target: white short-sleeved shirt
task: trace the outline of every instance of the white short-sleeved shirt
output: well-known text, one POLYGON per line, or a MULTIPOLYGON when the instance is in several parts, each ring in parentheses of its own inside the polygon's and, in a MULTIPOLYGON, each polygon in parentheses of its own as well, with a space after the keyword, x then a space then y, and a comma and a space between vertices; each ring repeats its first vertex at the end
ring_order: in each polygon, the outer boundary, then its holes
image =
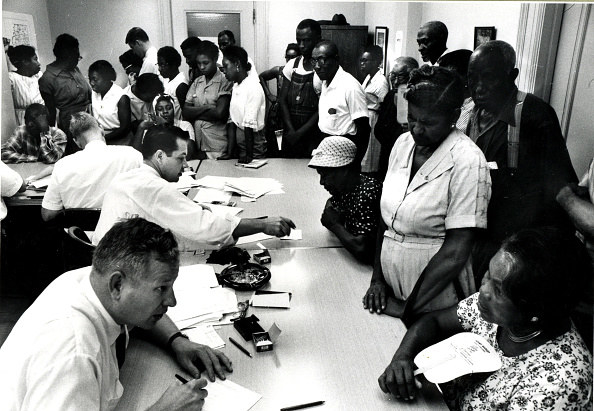
POLYGON ((297 57, 288 61, 282 70, 283 76, 291 82, 293 72, 300 75, 305 75, 309 74, 314 73, 313 78, 313 85, 314 89, 318 95, 321 93, 322 84, 322 80, 318 76, 313 69, 311 71, 307 71, 304 67, 303 58, 300 58, 297 67, 294 67, 295 61, 298 57, 297 57))
POLYGON ((458 228, 487 228, 487 209, 491 191, 491 181, 485 157, 479 148, 465 135, 455 128, 424 164, 420 168, 410 182, 410 176, 415 146, 415 142, 410 132, 402 135, 397 139, 390 156, 387 174, 384 181, 384 189, 380 203, 382 217, 387 226, 401 235, 415 237, 444 238, 446 230, 458 228))
POLYGON ((100 217, 92 239, 93 244, 97 244, 109 229, 117 222, 123 219, 135 217, 140 217, 169 229, 175 234, 181 250, 211 249, 234 244, 236 240, 231 236, 241 219, 235 216, 220 217, 205 209, 178 191, 175 185, 164 180, 155 169, 145 164, 138 168, 121 174, 114 179, 105 196, 100 217))
POLYGON ((265 125, 265 95, 258 78, 248 76, 240 83, 234 83, 230 105, 230 117, 234 124, 242 130, 246 127, 252 128, 256 131, 262 130, 265 125))
POLYGON ((104 141, 92 141, 85 146, 84 150, 75 153, 61 159, 55 164, 46 193, 42 202, 42 208, 57 211, 67 208, 101 208, 105 193, 110 183, 118 174, 141 166, 143 162, 141 153, 129 146, 107 145, 104 141))
POLYGON ((22 177, 3 162, 0 161, 0 188, 2 200, 1 198, 0 203, 0 221, 6 217, 7 213, 7 209, 3 199, 3 197, 11 197, 16 194, 19 190, 23 183, 22 177))
POLYGON ((163 79, 164 83, 164 93, 169 95, 173 97, 174 103, 174 115, 175 119, 181 120, 182 116, 181 109, 179 102, 177 98, 176 90, 180 84, 189 84, 185 74, 180 71, 175 78, 171 80, 167 79, 163 79))
POLYGON ((326 80, 322 82, 322 88, 318 107, 319 111, 319 120, 318 125, 320 130, 324 133, 331 135, 338 135, 342 136, 351 135, 355 135, 357 131, 354 120, 363 117, 368 117, 368 112, 364 90, 357 80, 350 74, 339 67, 337 72, 329 85, 326 80))
MULTIPOLYGON (((151 73, 156 74, 160 76, 160 73, 158 67, 158 60, 157 51, 156 47, 152 46, 145 52, 145 55, 143 59, 143 63, 139 72, 139 76, 146 73, 151 73)), ((161 78, 162 81, 162 77, 161 78)))
POLYGON ((93 91, 92 94, 92 112, 94 116, 106 132, 110 131, 120 127, 120 123, 118 115, 118 104, 122 96, 126 94, 124 90, 119 86, 117 84, 113 83, 109 91, 108 91, 103 98, 100 93, 93 91))
POLYGON ((121 332, 127 333, 127 329, 118 325, 101 304, 90 283, 90 267, 85 267, 62 275, 52 282, 21 317, 0 349, 0 382, 3 393, 0 397, 0 409, 7 411, 26 410, 113 410, 124 392, 120 380, 115 347, 115 342, 121 332))
POLYGON ((378 111, 380 106, 389 90, 389 86, 387 80, 380 70, 378 70, 373 77, 367 75, 362 84, 365 93, 368 110, 378 111))
POLYGON ((130 99, 130 105, 132 117, 132 121, 137 120, 141 121, 144 120, 143 116, 145 112, 152 112, 152 108, 150 103, 146 103, 135 95, 132 91, 132 86, 130 85, 123 90, 130 99))

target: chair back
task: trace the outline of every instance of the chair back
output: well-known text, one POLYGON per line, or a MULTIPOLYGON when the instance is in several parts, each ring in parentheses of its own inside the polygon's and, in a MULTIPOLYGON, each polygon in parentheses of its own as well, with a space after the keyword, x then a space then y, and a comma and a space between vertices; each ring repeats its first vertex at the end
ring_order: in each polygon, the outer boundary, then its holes
POLYGON ((75 226, 87 231, 92 231, 95 229, 99 219, 101 209, 97 208, 72 208, 63 210, 62 216, 60 217, 62 221, 62 227, 67 229, 67 228, 75 226))
POLYGON ((92 258, 95 247, 90 240, 83 229, 77 226, 72 226, 67 229, 68 235, 65 239, 63 250, 63 262, 65 270, 71 270, 83 267, 90 266, 92 263, 92 258))

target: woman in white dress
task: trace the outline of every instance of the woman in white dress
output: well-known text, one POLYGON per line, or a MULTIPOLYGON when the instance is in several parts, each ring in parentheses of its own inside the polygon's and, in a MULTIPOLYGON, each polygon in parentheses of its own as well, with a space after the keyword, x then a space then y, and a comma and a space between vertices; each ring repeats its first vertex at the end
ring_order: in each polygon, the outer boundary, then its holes
POLYGON ((179 71, 179 67, 181 64, 181 56, 174 47, 166 46, 158 49, 158 66, 160 74, 163 78, 164 90, 165 93, 175 98, 174 102, 175 116, 176 119, 181 119, 182 115, 181 110, 183 107, 187 93, 189 88, 188 81, 185 74, 179 71))
POLYGON ((24 124, 24 116, 26 108, 33 103, 45 104, 40 92, 38 81, 41 76, 41 65, 38 60, 35 49, 27 45, 20 45, 15 47, 9 46, 7 52, 10 61, 17 71, 10 71, 8 75, 10 81, 16 117, 18 125, 24 124))
POLYGON ((453 306, 461 299, 475 291, 470 258, 476 231, 487 227, 486 213, 490 194, 490 179, 485 156, 472 141, 455 127, 463 100, 463 86, 458 76, 447 69, 426 65, 412 72, 405 97, 408 102, 408 122, 410 131, 397 139, 391 153, 381 201, 382 218, 373 274, 370 286, 363 299, 363 307, 373 312, 397 316, 407 322, 422 313, 453 306))
POLYGON ((92 113, 104 131, 107 144, 120 145, 130 145, 132 140, 131 125, 131 115, 130 100, 122 88, 114 83, 116 76, 116 72, 110 63, 104 60, 99 60, 90 65, 88 74, 90 84, 93 91, 92 96, 92 113))

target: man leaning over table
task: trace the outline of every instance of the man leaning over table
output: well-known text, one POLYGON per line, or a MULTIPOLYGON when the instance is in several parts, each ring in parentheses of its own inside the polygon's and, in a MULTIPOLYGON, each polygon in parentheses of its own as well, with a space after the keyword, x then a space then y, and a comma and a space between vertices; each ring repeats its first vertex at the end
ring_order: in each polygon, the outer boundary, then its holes
MULTIPOLYGON (((198 365, 203 365, 211 382, 216 376, 225 380, 225 372, 232 372, 231 363, 225 355, 206 346, 194 343, 185 338, 166 314, 168 307, 175 306, 176 301, 172 286, 178 275, 179 253, 174 235, 168 230, 138 217, 115 225, 105 236, 96 248, 92 266, 65 273, 53 281, 21 317, 0 349, 0 383, 3 391, 0 397, 0 410, 113 410, 124 392, 119 379, 119 369, 123 363, 130 327, 141 327, 157 343, 166 347, 174 354, 180 366, 193 376, 199 378, 198 365)), ((173 383, 150 410, 201 409, 207 395, 205 379, 195 379, 183 385, 172 379, 173 383)))
POLYGON ((368 147, 370 132, 370 128, 365 93, 361 85, 352 75, 343 70, 339 63, 338 49, 335 43, 328 41, 322 41, 316 45, 312 53, 312 61, 315 72, 322 81, 322 88, 318 106, 319 116, 318 125, 321 132, 326 136, 344 136, 355 142, 357 149, 356 162, 360 163, 368 147))
POLYGON ((46 192, 42 204, 41 214, 44 221, 48 221, 56 217, 63 209, 74 208, 101 208, 106 189, 117 174, 142 166, 142 155, 132 147, 106 144, 102 131, 96 119, 90 114, 83 112, 72 114, 70 122, 70 131, 74 141, 82 150, 63 158, 56 163, 46 192))
POLYGON ((181 171, 186 162, 188 134, 177 127, 167 126, 154 126, 146 132, 142 146, 144 163, 140 168, 118 175, 109 187, 105 196, 100 217, 93 238, 93 243, 97 244, 109 229, 119 220, 138 216, 168 228, 175 234, 182 248, 188 250, 220 248, 234 244, 237 238, 261 232, 278 237, 286 236, 295 225, 289 218, 277 217, 249 219, 232 216, 223 217, 215 215, 208 209, 199 205, 178 191, 172 182, 177 182, 181 171))

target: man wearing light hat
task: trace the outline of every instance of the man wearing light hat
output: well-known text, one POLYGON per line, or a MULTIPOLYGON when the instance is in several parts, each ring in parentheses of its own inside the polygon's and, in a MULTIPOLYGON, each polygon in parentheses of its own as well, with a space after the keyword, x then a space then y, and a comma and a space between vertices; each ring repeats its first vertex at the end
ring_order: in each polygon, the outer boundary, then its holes
POLYGON ((382 184, 377 180, 360 173, 360 164, 354 161, 357 151, 357 147, 353 141, 348 138, 339 136, 329 136, 324 139, 317 148, 313 150, 311 159, 308 166, 314 168, 320 176, 320 183, 332 196, 326 203, 321 219, 322 224, 337 236, 346 248, 358 259, 367 263, 372 263, 375 252, 375 242, 380 213, 380 203, 382 184))

